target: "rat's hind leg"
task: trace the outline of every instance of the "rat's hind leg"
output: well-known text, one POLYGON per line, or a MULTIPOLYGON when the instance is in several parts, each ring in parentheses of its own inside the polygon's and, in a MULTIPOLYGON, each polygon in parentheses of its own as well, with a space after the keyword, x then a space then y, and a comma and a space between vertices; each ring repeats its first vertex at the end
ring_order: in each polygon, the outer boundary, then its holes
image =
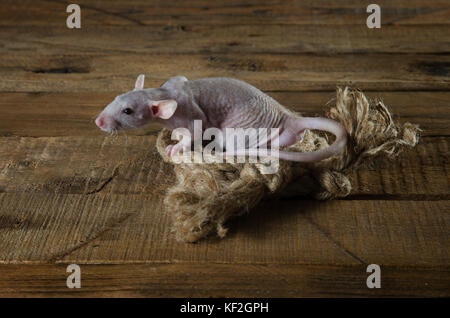
POLYGON ((279 145, 280 147, 293 145, 294 144, 303 138, 304 132, 304 130, 303 130, 299 132, 294 132, 288 129, 284 129, 280 135, 279 138, 279 145))
POLYGON ((302 117, 292 116, 294 117, 289 117, 283 124, 281 129, 280 127, 281 133, 279 139, 279 147, 285 146, 289 146, 294 144, 302 140, 304 135, 305 131, 308 127, 304 125, 304 118, 302 117))

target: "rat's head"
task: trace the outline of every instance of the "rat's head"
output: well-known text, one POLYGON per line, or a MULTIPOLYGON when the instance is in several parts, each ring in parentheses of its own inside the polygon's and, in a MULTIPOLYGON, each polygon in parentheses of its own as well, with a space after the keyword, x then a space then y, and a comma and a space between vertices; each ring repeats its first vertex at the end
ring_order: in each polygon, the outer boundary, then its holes
POLYGON ((160 88, 149 89, 143 90, 144 82, 144 75, 139 75, 136 81, 134 90, 128 92, 118 96, 99 114, 95 121, 96 125, 102 130, 111 133, 117 130, 138 128, 156 119, 169 119, 174 113, 177 107, 177 102, 172 99, 161 99, 164 95, 164 91, 160 88))

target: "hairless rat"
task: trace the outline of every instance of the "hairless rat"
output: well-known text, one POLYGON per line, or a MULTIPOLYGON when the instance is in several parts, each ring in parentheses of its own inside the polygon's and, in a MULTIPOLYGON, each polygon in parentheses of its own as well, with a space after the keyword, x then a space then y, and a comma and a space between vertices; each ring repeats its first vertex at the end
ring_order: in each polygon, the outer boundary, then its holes
MULTIPOLYGON (((315 129, 330 132, 336 136, 335 142, 330 146, 324 149, 306 153, 279 151, 279 158, 286 160, 302 162, 315 162, 329 157, 342 151, 347 142, 347 133, 341 124, 328 118, 312 117, 302 117, 288 110, 272 98, 255 87, 245 82, 230 78, 206 78, 194 80, 189 80, 183 76, 172 77, 157 88, 143 89, 144 83, 144 74, 137 77, 134 90, 127 92, 116 97, 98 116, 95 121, 96 125, 102 130, 110 133, 118 130, 138 128, 151 122, 161 123, 166 129, 173 130, 179 128, 185 128, 194 136, 194 120, 201 120, 203 129, 212 128, 217 128, 224 132, 226 128, 278 128, 280 133, 276 136, 279 147, 292 145, 302 138, 305 129, 315 129)), ((181 139, 177 144, 168 146, 166 150, 168 156, 172 156, 178 152, 190 149, 191 141, 190 137, 181 139)), ((270 138, 265 143, 273 142, 270 138)), ((228 148, 226 154, 231 153, 228 148)), ((261 155, 258 151, 255 155, 261 155)))

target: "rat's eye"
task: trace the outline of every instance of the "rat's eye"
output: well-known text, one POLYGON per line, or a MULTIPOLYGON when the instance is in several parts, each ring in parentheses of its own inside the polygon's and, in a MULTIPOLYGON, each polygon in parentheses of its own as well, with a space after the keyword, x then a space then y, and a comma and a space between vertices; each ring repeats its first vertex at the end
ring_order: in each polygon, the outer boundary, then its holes
POLYGON ((132 114, 133 112, 134 111, 130 108, 126 108, 123 110, 123 114, 124 113, 128 115, 132 114))

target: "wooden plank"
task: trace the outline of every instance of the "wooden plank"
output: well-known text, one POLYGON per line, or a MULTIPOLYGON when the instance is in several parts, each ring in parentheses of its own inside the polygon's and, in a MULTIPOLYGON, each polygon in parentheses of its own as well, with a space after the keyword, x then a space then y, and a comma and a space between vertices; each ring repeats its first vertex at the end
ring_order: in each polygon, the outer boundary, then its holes
MULTIPOLYGON (((117 194, 139 194, 154 193, 155 189, 161 193, 171 184, 174 178, 171 166, 162 162, 155 148, 156 136, 128 136, 126 137, 74 137, 46 138, 0 138, 0 192, 31 192, 84 194, 98 191, 117 194)), ((351 174, 353 187, 352 196, 357 197, 362 195, 400 199, 429 199, 448 198, 450 167, 448 152, 450 139, 443 137, 438 138, 424 138, 415 149, 405 151, 396 161, 380 160, 372 162, 370 167, 363 168, 351 174)), ((286 191, 286 195, 305 195, 303 185, 294 184, 291 191, 286 191)))
POLYGON ((371 264, 409 266, 449 266, 450 256, 448 249, 449 201, 418 202, 392 201, 335 201, 324 203, 313 201, 282 202, 271 201, 256 208, 254 213, 236 220, 227 239, 219 242, 201 242, 194 246, 172 242, 168 235, 168 224, 151 222, 151 227, 145 226, 138 228, 139 218, 130 219, 122 229, 116 228, 105 235, 81 248, 61 257, 64 262, 83 260, 87 262, 124 260, 143 261, 150 259, 157 259, 161 262, 180 260, 191 262, 236 263, 293 264, 371 264), (166 233, 163 244, 149 244, 161 238, 160 232, 166 233), (115 243, 125 247, 124 249, 115 248, 115 243), (154 228, 157 223, 162 231, 154 228), (280 214, 274 215, 274 211, 280 214))
POLYGON ((253 212, 232 222, 229 236, 219 241, 214 238, 194 244, 177 243, 171 231, 171 214, 162 207, 162 195, 154 193, 142 195, 115 195, 101 192, 93 195, 38 193, 0 193, 0 262, 5 264, 44 263, 53 262, 98 264, 103 263, 121 264, 132 263, 175 263, 180 262, 196 264, 210 263, 239 264, 321 264, 346 265, 371 264, 419 267, 448 266, 450 259, 448 229, 450 220, 449 201, 376 201, 340 200, 324 202, 302 200, 298 201, 267 201, 255 208, 253 212))
MULTIPOLYGON (((370 1, 363 2, 356 0, 340 0, 339 2, 327 0, 301 0, 281 2, 272 0, 259 1, 248 1, 236 0, 224 2, 215 2, 207 0, 185 1, 148 1, 144 0, 112 1, 98 1, 78 0, 82 10, 82 25, 179 25, 212 24, 216 25, 261 24, 267 25, 282 24, 314 25, 327 24, 340 25, 345 24, 360 25, 365 23, 367 16, 366 8, 370 1)), ((449 24, 450 6, 446 0, 380 0, 376 2, 382 9, 382 25, 397 24, 449 24)), ((4 6, 8 10, 0 10, 0 25, 17 25, 17 20, 23 25, 42 25, 63 26, 68 15, 66 11, 67 3, 54 1, 28 1, 4 0, 4 6)))
MULTIPOLYGON (((93 119, 120 91, 112 93, 0 93, 0 110, 2 114, 0 121, 0 136, 25 136, 34 137, 67 136, 105 136, 94 124, 93 119)), ((402 123, 411 122, 421 126, 423 136, 450 136, 449 120, 450 92, 446 91, 434 92, 421 91, 407 92, 383 92, 367 92, 367 97, 373 99, 382 99, 391 110, 395 119, 402 123)), ((336 96, 335 92, 292 92, 287 91, 283 92, 267 92, 286 107, 301 113, 305 116, 323 116, 333 103, 336 96)), ((157 125, 150 125, 142 129, 126 132, 127 135, 146 135, 156 133, 161 127, 157 125)), ((124 86, 123 90, 130 89, 124 86)))
MULTIPOLYGON (((409 122, 420 125, 422 130, 421 136, 446 136, 450 135, 450 128, 448 124, 450 121, 450 115, 448 111, 450 104, 450 91, 395 91, 393 92, 387 91, 364 92, 367 97, 372 100, 380 99, 387 105, 396 120, 401 123, 409 122)), ((335 90, 330 92, 267 92, 273 97, 281 103, 289 108, 308 116, 323 116, 335 102, 336 98, 335 90)))
MULTIPOLYGON (((67 274, 65 264, 55 265, 0 265, 0 297, 211 297, 383 297, 449 297, 450 272, 448 268, 430 268, 426 269, 414 268, 381 267, 381 289, 367 289, 366 284, 366 266, 348 266, 344 267, 327 265, 319 266, 279 265, 274 266, 259 264, 246 265, 242 264, 182 264, 110 265, 81 265, 81 289, 67 289, 66 284, 67 274)), ((175 313, 179 308, 173 308, 175 313)))
POLYGON ((136 137, 68 138, 50 138, 28 139, 4 138, 0 139, 0 151, 2 156, 0 188, 4 192, 20 192, 81 193, 86 194, 103 190, 114 193, 153 193, 155 188, 162 191, 171 183, 166 180, 174 179, 171 167, 163 163, 155 147, 156 136, 136 137))
POLYGON ((39 26, 5 26, 0 29, 0 37, 5 43, 0 49, 2 55, 25 51, 58 54, 72 54, 80 51, 112 54, 123 53, 144 54, 209 54, 228 53, 240 55, 244 53, 262 54, 266 53, 299 54, 351 54, 395 53, 402 54, 422 53, 443 54, 450 52, 450 36, 446 28, 439 25, 400 25, 384 26, 378 29, 369 29, 364 22, 360 25, 216 25, 194 25, 183 28, 167 28, 167 26, 85 26, 80 29, 69 29, 63 25, 59 27, 43 25, 39 26))
POLYGON ((132 88, 137 75, 142 73, 147 75, 145 87, 159 86, 170 77, 182 74, 191 79, 222 76, 238 78, 248 82, 265 91, 334 91, 337 86, 349 85, 367 91, 371 90, 382 91, 413 90, 448 90, 450 79, 450 55, 392 55, 388 54, 336 55, 254 54, 217 54, 157 55, 104 52, 106 55, 86 53, 74 50, 72 54, 66 55, 70 47, 65 47, 63 55, 53 52, 43 53, 19 52, 4 54, 0 62, 0 71, 2 78, 0 85, 0 92, 54 92, 77 93, 121 93, 132 88))
MULTIPOLYGON (((450 170, 448 138, 427 138, 422 140, 415 150, 408 150, 404 153, 394 160, 378 159, 369 163, 369 166, 364 167, 356 171, 352 171, 349 176, 352 184, 352 190, 349 199, 360 199, 365 198, 371 200, 379 199, 424 200, 428 200, 449 199, 450 179, 450 170)), ((285 198, 303 196, 309 194, 304 189, 303 184, 304 180, 299 179, 288 186, 281 195, 285 198)))

